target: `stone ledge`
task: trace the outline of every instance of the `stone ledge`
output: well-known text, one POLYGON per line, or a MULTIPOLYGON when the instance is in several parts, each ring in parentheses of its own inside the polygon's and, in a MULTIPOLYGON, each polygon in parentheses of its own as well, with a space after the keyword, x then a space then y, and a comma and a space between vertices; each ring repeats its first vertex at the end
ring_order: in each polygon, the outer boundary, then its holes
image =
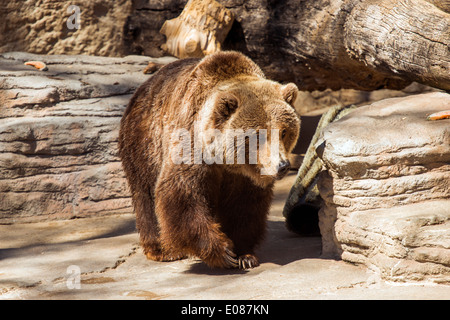
POLYGON ((120 119, 134 90, 150 76, 142 73, 149 61, 164 64, 176 60, 170 57, 157 59, 141 56, 129 56, 122 58, 115 58, 88 56, 40 55, 18 52, 0 53, 0 223, 5 223, 73 218, 73 217, 132 212, 131 202, 117 151, 118 134, 120 119), (46 63, 49 71, 40 71, 22 64, 28 60, 39 60, 46 63))
POLYGON ((448 283, 450 279, 450 213, 448 200, 440 200, 436 201, 427 201, 384 209, 376 209, 364 211, 354 212, 347 219, 341 218, 335 224, 336 239, 339 243, 342 252, 342 259, 350 262, 361 263, 390 279, 395 281, 424 280, 448 283))
POLYGON ((319 225, 321 230, 324 256, 336 256, 350 262, 363 264, 376 271, 385 279, 396 281, 430 281, 450 283, 450 120, 426 121, 427 114, 450 109, 450 95, 443 93, 430 93, 400 98, 388 99, 359 108, 340 120, 326 127, 317 146, 317 151, 324 164, 325 171, 321 173, 318 184, 320 194, 325 203, 319 212, 319 225))

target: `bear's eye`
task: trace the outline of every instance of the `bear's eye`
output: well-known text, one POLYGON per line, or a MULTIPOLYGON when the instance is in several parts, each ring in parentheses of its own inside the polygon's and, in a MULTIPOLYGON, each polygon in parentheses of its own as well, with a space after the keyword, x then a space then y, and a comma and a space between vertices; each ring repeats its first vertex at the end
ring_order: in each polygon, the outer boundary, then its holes
POLYGON ((238 106, 238 102, 236 98, 232 95, 226 95, 222 97, 221 97, 218 108, 218 112, 225 118, 227 118, 233 114, 236 110, 238 106))
POLYGON ((281 133, 281 138, 284 139, 286 137, 287 131, 286 129, 283 129, 281 133))

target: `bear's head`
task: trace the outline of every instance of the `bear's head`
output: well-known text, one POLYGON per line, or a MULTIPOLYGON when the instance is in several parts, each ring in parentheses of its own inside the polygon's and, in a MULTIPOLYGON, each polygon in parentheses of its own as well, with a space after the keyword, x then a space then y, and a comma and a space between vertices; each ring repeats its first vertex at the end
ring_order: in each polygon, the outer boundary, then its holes
POLYGON ((291 83, 284 85, 266 79, 260 68, 248 58, 236 52, 224 52, 205 58, 199 65, 196 71, 198 80, 207 85, 207 96, 199 107, 196 128, 203 147, 203 162, 209 164, 219 164, 229 171, 242 174, 250 178, 255 184, 264 187, 285 176, 290 167, 288 156, 294 147, 298 138, 300 126, 300 120, 292 105, 296 99, 298 90, 295 84, 291 83))
POLYGON ((285 176, 290 167, 288 156, 294 147, 299 134, 300 120, 292 106, 297 94, 297 87, 293 84, 281 85, 275 82, 255 77, 243 76, 222 83, 218 85, 199 113, 199 129, 204 147, 203 158, 211 163, 222 163, 225 169, 236 173, 239 172, 250 178, 256 184, 264 187, 285 176))

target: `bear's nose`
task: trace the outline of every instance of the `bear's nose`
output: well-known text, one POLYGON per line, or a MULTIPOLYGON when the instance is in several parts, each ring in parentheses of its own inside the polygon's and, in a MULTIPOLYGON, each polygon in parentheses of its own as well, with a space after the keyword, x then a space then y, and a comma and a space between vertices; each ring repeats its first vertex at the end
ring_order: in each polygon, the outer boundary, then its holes
POLYGON ((290 164, 289 160, 284 160, 279 163, 277 175, 277 179, 282 179, 288 172, 290 168, 290 164))

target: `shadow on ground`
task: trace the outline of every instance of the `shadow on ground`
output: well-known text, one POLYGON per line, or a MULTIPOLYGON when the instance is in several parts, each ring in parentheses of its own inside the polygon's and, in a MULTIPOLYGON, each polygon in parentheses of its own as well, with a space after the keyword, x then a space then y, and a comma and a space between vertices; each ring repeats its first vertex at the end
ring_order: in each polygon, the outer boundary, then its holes
MULTIPOLYGON (((295 261, 310 258, 320 258, 321 250, 321 237, 301 237, 287 231, 283 221, 268 221, 268 232, 265 240, 256 252, 261 264, 274 264, 283 266, 295 261)), ((185 271, 186 273, 199 274, 215 275, 246 274, 249 270, 223 269, 212 269, 200 261, 193 263, 189 269, 185 271)))

